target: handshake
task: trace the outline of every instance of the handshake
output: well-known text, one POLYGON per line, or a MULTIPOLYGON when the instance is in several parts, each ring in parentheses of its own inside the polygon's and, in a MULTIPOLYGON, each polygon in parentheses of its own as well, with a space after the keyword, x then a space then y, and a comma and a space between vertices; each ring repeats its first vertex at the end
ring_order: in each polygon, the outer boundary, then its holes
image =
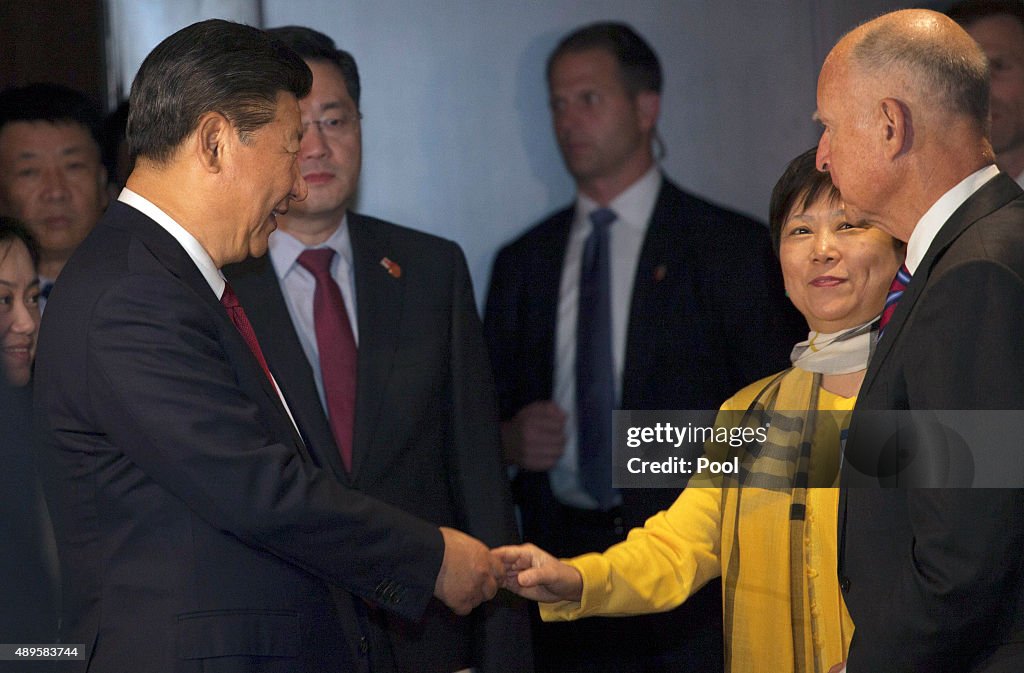
POLYGON ((494 597, 500 587, 525 598, 541 602, 579 601, 582 595, 582 577, 576 569, 564 563, 532 544, 500 547, 490 550, 478 540, 455 529, 440 527, 445 546, 442 564, 435 583, 434 595, 457 614, 466 615, 479 604, 494 597))

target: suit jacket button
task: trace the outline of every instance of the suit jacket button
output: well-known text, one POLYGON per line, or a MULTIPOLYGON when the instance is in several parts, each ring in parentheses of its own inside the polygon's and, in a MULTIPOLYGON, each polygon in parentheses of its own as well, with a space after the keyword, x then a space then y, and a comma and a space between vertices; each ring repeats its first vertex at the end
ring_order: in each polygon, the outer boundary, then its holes
POLYGON ((840 582, 840 586, 842 593, 846 594, 850 592, 851 583, 849 577, 842 577, 840 582))
POLYGON ((369 649, 368 642, 366 637, 361 637, 359 643, 359 650, 361 654, 366 655, 369 649))

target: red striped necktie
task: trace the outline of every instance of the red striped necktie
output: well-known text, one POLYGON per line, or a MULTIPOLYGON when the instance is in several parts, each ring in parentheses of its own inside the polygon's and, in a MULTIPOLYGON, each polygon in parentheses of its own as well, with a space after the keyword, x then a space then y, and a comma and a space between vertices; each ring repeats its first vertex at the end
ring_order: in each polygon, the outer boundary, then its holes
POLYGON ((881 339, 885 329, 895 311, 896 307, 902 296, 912 277, 905 264, 901 266, 893 280, 886 298, 885 305, 879 321, 879 326, 878 339, 881 339))
POLYGON ((230 284, 225 283, 225 288, 220 300, 231 320, 263 370, 267 378, 276 389, 276 385, 271 375, 267 364, 257 340, 254 330, 230 284))

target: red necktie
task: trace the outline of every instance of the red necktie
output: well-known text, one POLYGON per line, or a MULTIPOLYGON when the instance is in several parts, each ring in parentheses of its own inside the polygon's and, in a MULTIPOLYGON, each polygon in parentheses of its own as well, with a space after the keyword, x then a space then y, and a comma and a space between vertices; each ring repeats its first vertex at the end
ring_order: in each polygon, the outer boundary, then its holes
POLYGON ((338 285, 331 276, 330 265, 336 253, 330 248, 307 249, 296 260, 314 276, 316 283, 313 302, 316 339, 329 422, 346 470, 351 472, 355 400, 356 394, 356 367, 357 349, 345 304, 338 285))
POLYGON ((911 279, 911 274, 904 263, 898 271, 891 284, 879 322, 879 326, 878 339, 880 340, 886 327, 895 311, 897 305, 911 279))
POLYGON ((254 331, 236 295, 230 285, 225 282, 225 288, 220 300, 232 322, 260 365, 272 386, 276 387, 259 345, 254 331))

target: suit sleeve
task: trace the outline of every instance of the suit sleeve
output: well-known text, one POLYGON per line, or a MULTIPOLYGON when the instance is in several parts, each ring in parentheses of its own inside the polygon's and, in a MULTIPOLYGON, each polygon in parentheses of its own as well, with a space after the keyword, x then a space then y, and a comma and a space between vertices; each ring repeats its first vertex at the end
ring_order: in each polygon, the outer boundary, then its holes
MULTIPOLYGON (((457 490, 468 531, 491 547, 518 542, 510 492, 502 464, 494 384, 467 265, 461 250, 453 246, 451 295, 453 299, 451 334, 451 366, 450 370, 452 446, 455 451, 457 490)), ((503 591, 494 600, 479 607, 481 637, 477 639, 477 658, 483 671, 531 671, 528 616, 525 602, 503 591)))
POLYGON ((181 500, 207 523, 370 601, 382 602, 377 590, 385 579, 400 587, 386 607, 407 617, 418 618, 430 598, 443 554, 443 543, 437 528, 375 500, 346 489, 300 456, 295 447, 272 441, 261 418, 274 410, 251 399, 239 385, 239 362, 232 362, 224 340, 234 338, 213 308, 174 278, 158 276, 129 276, 111 287, 96 304, 88 328, 88 373, 93 414, 110 439, 145 476, 181 500))
MULTIPOLYGON (((1000 643, 1020 600, 1024 578, 1024 489, 923 489, 906 491, 907 514, 912 530, 912 548, 900 550, 906 560, 898 566, 897 595, 883 597, 893 608, 886 623, 858 623, 849 673, 887 669, 903 671, 968 670, 984 649, 1000 643), (857 660, 857 640, 862 639, 885 644, 871 651, 872 660, 857 660)), ((1024 353, 1019 340, 1024 328, 1024 282, 1008 268, 990 261, 972 261, 935 274, 914 307, 913 320, 900 340, 914 346, 906 350, 904 370, 916 374, 907 378, 908 405, 914 409, 1024 409, 1024 353)))

